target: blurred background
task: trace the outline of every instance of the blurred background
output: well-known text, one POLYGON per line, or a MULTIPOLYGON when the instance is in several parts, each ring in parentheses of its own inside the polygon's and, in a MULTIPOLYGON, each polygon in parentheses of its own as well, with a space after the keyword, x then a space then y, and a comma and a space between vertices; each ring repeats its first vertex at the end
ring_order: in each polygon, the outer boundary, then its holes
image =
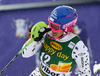
MULTIPOLYGON (((77 33, 81 38, 87 47, 88 47, 90 55, 91 66, 92 74, 93 72, 93 67, 95 63, 96 60, 98 65, 99 63, 100 65, 100 57, 99 59, 100 53, 100 36, 99 32, 100 28, 100 0, 0 0, 0 69, 1 71, 13 57, 19 52, 23 45, 30 36, 30 30, 32 26, 36 23, 40 21, 43 21, 47 23, 48 25, 48 17, 53 9, 58 6, 61 5, 67 5, 71 6, 76 9, 79 17, 78 16, 78 21, 75 28, 77 32, 77 33)), ((29 58, 22 58, 22 57, 20 54, 14 61, 2 74, 1 76, 29 76, 29 75, 38 65, 38 52, 37 54, 29 58)), ((72 74, 72 76, 77 76, 74 71, 72 74)))

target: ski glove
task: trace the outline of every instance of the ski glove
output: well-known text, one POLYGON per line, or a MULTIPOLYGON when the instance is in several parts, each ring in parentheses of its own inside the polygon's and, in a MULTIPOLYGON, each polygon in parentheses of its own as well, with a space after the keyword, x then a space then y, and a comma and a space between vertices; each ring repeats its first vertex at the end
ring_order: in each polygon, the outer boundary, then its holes
POLYGON ((43 37, 43 35, 47 32, 51 30, 52 29, 48 28, 48 26, 45 22, 41 21, 37 23, 32 27, 31 32, 31 38, 33 38, 35 42, 36 41, 40 41, 43 37))
MULTIPOLYGON (((40 28, 39 32, 37 33, 39 33, 39 37, 34 38, 34 42, 35 41, 40 41, 43 37, 43 35, 47 32, 51 31, 51 29, 50 28, 42 27, 44 28, 40 28)), ((34 35, 32 36, 34 37, 34 35)))

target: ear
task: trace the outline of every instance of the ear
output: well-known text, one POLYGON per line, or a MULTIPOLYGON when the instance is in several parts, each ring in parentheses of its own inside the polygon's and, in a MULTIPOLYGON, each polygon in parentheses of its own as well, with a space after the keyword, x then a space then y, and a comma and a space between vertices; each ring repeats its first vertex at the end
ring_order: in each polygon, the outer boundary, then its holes
POLYGON ((11 20, 15 23, 16 23, 16 20, 14 19, 11 20))

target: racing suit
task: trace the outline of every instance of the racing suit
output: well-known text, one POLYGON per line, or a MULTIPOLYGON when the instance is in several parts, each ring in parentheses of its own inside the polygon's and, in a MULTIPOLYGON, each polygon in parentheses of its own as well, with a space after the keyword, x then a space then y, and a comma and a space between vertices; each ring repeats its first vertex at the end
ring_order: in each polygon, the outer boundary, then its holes
POLYGON ((90 64, 89 57, 89 53, 87 48, 79 37, 72 33, 68 34, 70 35, 67 35, 61 39, 55 40, 50 39, 46 34, 45 37, 45 38, 40 41, 42 42, 37 42, 35 41, 32 43, 27 47, 26 48, 28 49, 24 49, 23 53, 22 54, 23 57, 28 57, 32 56, 40 49, 41 49, 40 54, 39 56, 41 61, 40 62, 39 68, 38 66, 30 75, 31 76, 70 76, 72 72, 75 65, 77 65, 79 72, 78 71, 78 76, 91 76, 90 64))

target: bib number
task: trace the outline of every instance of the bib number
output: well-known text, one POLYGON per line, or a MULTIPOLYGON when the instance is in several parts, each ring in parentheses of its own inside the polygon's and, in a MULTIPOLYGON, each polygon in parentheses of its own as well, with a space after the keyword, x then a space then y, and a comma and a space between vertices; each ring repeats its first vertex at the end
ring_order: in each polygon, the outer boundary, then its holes
POLYGON ((48 55, 44 53, 46 52, 42 52, 41 55, 40 60, 41 58, 42 62, 43 60, 45 64, 50 61, 51 57, 48 55), (44 57, 44 60, 43 59, 44 57))

